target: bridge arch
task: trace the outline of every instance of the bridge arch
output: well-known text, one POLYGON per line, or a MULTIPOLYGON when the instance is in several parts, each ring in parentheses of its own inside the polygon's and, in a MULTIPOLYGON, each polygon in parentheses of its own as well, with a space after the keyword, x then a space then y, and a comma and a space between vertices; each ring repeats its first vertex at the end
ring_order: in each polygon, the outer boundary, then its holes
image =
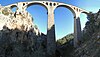
POLYGON ((46 10, 48 10, 47 6, 44 4, 47 2, 41 2, 37 1, 39 2, 28 2, 27 8, 33 5, 38 5, 42 6, 46 8, 46 10))
POLYGON ((11 9, 18 6, 15 5, 12 5, 11 8, 11 9))
POLYGON ((30 13, 33 18, 33 22, 37 25, 39 29, 42 33, 47 34, 47 19, 48 15, 47 14, 47 10, 43 5, 37 4, 33 5, 34 4, 30 4, 31 6, 30 5, 27 9, 26 7, 26 11, 30 13), (38 16, 39 16, 39 17, 38 18, 38 16), (43 28, 43 26, 44 26, 44 27, 43 28))
MULTIPOLYGON (((74 9, 70 6, 72 5, 63 4, 59 4, 55 9, 59 7, 64 7, 68 9, 72 12, 74 16, 76 15, 74 9)), ((54 9, 54 11, 55 11, 55 10, 54 9)))
POLYGON ((67 8, 60 6, 62 7, 57 7, 54 12, 55 14, 54 13, 55 19, 55 25, 56 39, 60 38, 58 39, 60 39, 67 35, 68 34, 75 32, 74 31, 74 18, 72 17, 74 17, 72 12, 67 8), (61 24, 58 23, 62 22, 61 24), (70 27, 69 25, 70 23, 70 27), (60 31, 61 33, 59 33, 60 31), (70 16, 70 17, 69 18, 69 16, 70 16), (60 21, 61 22, 59 22, 59 21, 60 21), (65 25, 65 26, 64 27, 64 25, 65 25), (59 29, 59 27, 60 27, 60 28, 59 29), (62 32, 62 31, 63 31, 64 32, 62 32))
POLYGON ((81 13, 83 13, 87 15, 90 13, 86 11, 82 11, 81 13))
POLYGON ((19 8, 17 6, 17 4, 12 4, 4 7, 9 7, 11 9, 15 7, 19 8))

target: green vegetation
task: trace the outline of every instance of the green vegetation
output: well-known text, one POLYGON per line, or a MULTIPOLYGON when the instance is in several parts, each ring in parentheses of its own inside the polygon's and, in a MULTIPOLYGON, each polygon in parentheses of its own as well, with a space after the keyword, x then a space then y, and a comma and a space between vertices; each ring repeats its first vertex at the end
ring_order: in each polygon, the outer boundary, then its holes
POLYGON ((2 11, 3 14, 5 15, 9 15, 9 8, 4 8, 2 11))
MULTIPOLYGON (((87 18, 88 20, 85 25, 85 27, 83 31, 82 32, 82 42, 89 41, 87 40, 91 39, 91 35, 93 35, 93 33, 99 31, 100 29, 100 16, 99 18, 100 14, 99 15, 100 11, 100 10, 96 13, 89 12, 91 13, 89 13, 87 18)), ((57 41, 57 45, 62 45, 68 42, 74 38, 74 35, 73 34, 69 34, 64 37, 58 40, 57 41)))
POLYGON ((68 56, 71 57, 71 53, 73 52, 74 48, 72 44, 70 44, 74 37, 73 33, 69 34, 62 38, 58 40, 57 39, 57 44, 58 50, 61 50, 59 51, 61 56, 64 57, 68 56))
POLYGON ((71 34, 69 34, 62 38, 58 40, 57 39, 57 44, 60 45, 62 45, 68 42, 74 38, 74 36, 71 32, 71 34))

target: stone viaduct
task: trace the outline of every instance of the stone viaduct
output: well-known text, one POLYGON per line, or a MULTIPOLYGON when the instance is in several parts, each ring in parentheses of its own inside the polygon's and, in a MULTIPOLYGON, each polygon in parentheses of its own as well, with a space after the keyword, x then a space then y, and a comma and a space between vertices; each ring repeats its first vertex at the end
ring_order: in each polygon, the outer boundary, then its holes
POLYGON ((80 18, 80 14, 83 13, 88 14, 89 12, 80 8, 78 8, 78 7, 63 3, 48 1, 32 1, 28 2, 21 2, 14 4, 12 4, 5 7, 7 7, 14 8, 12 7, 17 7, 16 13, 17 12, 24 13, 22 12, 26 11, 27 8, 32 5, 37 5, 35 4, 40 5, 41 5, 45 7, 47 9, 48 13, 48 20, 47 24, 48 22, 47 26, 48 24, 47 29, 47 53, 48 55, 52 55, 55 54, 56 46, 56 42, 55 38, 56 40, 55 34, 55 30, 54 15, 54 10, 58 7, 63 7, 67 8, 73 13, 74 17, 73 16, 74 20, 74 47, 78 47, 78 43, 82 40, 80 39, 81 37, 81 29, 80 18))

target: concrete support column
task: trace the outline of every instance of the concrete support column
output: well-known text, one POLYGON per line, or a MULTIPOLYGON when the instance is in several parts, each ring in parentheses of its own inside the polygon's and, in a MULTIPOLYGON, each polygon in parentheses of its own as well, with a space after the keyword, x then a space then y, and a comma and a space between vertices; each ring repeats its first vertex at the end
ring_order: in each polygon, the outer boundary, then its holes
POLYGON ((79 47, 80 43, 81 35, 81 27, 80 18, 78 17, 74 17, 74 47, 79 47))
POLYGON ((49 57, 55 57, 56 45, 55 34, 55 30, 54 17, 54 12, 52 8, 49 8, 48 11, 48 20, 47 33, 47 53, 49 57))

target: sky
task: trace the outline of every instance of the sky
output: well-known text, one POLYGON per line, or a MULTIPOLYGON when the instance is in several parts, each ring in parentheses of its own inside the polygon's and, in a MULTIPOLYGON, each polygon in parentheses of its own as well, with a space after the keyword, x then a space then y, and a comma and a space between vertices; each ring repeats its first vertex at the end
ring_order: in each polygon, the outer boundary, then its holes
MULTIPOLYGON (((66 35, 74 32, 74 18, 72 17, 74 17, 72 13, 69 9, 63 7, 59 7, 57 8, 56 8, 54 12, 55 16, 55 28, 56 34, 55 32, 56 36, 56 39, 59 39, 65 36, 66 35)), ((32 15, 34 20, 33 23, 34 23, 38 26, 39 30, 45 34, 47 34, 47 19, 48 15, 47 17, 47 11, 43 6, 39 5, 34 5, 29 7, 26 9, 31 15, 32 15)), ((54 0, 52 1, 60 2, 76 6, 91 12, 96 13, 100 8, 100 0, 54 0)), ((3 6, 4 6, 15 3, 19 2, 23 2, 28 1, 30 0, 0 0, 0 4, 3 6)), ((87 15, 83 13, 80 15, 81 24, 82 30, 84 27, 87 20, 88 22, 87 18, 87 15)), ((14 9, 12 9, 14 12, 15 7, 14 9)))

